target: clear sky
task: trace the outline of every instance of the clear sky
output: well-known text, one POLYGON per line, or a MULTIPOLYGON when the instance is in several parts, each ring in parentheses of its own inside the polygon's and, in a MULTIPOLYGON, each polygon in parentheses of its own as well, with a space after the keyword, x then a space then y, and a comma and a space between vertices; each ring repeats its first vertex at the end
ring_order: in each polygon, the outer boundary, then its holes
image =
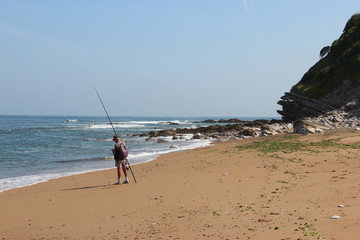
POLYGON ((322 47, 329 45, 340 36, 347 21, 353 14, 360 12, 360 0, 173 0, 63 0, 59 1, 37 0, 0 0, 0 114, 51 115, 105 115, 89 79, 90 74, 111 116, 236 116, 279 117, 276 111, 282 108, 276 103, 283 94, 299 81, 305 72, 319 60, 319 53, 322 47))

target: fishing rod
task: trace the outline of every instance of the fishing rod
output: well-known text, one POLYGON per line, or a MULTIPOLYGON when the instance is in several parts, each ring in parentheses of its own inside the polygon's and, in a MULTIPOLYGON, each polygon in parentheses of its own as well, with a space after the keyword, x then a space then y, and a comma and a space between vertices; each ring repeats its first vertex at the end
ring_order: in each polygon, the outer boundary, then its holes
POLYGON ((109 121, 114 132, 117 137, 117 134, 112 122, 107 111, 101 98, 94 84, 92 82, 93 87, 96 92, 98 97, 105 112, 109 121))
MULTIPOLYGON (((99 93, 96 88, 94 84, 91 80, 91 79, 90 77, 90 81, 94 89, 97 94, 98 97, 105 112, 110 123, 115 134, 115 136, 118 136, 116 131, 111 120, 104 104, 101 98, 99 93)), ((126 163, 128 166, 135 182, 136 184, 137 182, 135 176, 133 172, 130 164, 127 158, 126 159, 125 157, 126 163)))

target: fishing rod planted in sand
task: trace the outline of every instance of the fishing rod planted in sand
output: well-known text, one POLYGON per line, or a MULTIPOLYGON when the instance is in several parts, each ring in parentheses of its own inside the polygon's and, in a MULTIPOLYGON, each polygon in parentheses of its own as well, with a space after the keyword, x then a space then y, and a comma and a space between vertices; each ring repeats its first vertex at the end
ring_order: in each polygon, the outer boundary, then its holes
MULTIPOLYGON (((90 77, 90 81, 98 97, 105 112, 111 125, 113 130, 115 134, 115 136, 118 136, 116 131, 111 120, 104 104, 101 98, 99 93, 96 88, 94 84, 91 80, 91 79, 90 77)), ((126 162, 129 168, 135 182, 136 184, 137 182, 137 181, 133 172, 130 164, 127 158, 126 157, 126 162)))

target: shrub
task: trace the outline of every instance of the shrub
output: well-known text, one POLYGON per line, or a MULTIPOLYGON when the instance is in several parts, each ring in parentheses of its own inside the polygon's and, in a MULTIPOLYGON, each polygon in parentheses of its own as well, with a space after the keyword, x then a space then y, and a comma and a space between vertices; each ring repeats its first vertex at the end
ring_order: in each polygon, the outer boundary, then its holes
POLYGON ((330 51, 331 47, 329 46, 325 46, 327 47, 322 48, 320 52, 320 57, 322 58, 327 55, 330 51))
POLYGON ((347 22, 343 31, 344 32, 348 31, 349 30, 353 27, 356 26, 360 26, 360 13, 357 13, 353 15, 347 22))

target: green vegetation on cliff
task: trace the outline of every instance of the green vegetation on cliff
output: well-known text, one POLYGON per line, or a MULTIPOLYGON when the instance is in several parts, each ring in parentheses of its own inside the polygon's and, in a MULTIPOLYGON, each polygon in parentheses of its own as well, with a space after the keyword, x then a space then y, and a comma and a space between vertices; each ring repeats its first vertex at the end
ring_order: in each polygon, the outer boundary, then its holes
POLYGON ((360 13, 356 13, 350 18, 346 24, 342 34, 339 39, 334 41, 331 46, 327 46, 320 50, 320 55, 321 59, 305 73, 303 77, 290 91, 313 99, 320 99, 339 87, 345 81, 353 87, 360 87, 360 13))

